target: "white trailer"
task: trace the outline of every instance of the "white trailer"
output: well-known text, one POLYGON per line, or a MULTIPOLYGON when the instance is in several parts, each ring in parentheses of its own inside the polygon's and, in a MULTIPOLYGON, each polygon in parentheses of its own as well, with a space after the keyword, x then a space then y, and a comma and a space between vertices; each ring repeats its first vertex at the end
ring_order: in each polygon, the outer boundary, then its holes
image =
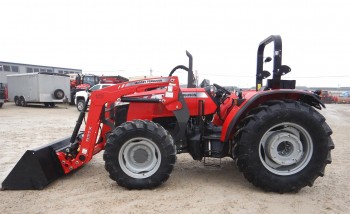
POLYGON ((29 103, 42 103, 46 106, 53 106, 57 103, 70 102, 70 79, 68 75, 53 73, 40 72, 42 73, 15 74, 13 75, 7 75, 8 89, 8 97, 9 101, 14 101, 16 105, 21 106, 25 106, 29 103))

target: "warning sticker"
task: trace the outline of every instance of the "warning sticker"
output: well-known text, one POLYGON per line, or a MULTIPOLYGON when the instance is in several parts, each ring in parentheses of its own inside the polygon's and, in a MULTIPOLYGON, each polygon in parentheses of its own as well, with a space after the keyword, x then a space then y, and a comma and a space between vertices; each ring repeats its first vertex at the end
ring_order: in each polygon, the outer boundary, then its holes
POLYGON ((173 92, 165 92, 165 97, 172 98, 173 98, 174 94, 173 96, 173 92))
POLYGON ((86 155, 87 153, 87 149, 83 148, 85 149, 82 149, 82 154, 86 155))

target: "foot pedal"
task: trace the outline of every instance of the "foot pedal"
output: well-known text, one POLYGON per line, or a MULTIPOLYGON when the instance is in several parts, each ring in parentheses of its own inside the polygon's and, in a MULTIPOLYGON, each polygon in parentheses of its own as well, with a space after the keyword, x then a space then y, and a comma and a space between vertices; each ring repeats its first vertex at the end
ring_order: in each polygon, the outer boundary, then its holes
POLYGON ((214 167, 221 168, 221 158, 214 158, 208 157, 204 157, 204 166, 209 167, 214 167))

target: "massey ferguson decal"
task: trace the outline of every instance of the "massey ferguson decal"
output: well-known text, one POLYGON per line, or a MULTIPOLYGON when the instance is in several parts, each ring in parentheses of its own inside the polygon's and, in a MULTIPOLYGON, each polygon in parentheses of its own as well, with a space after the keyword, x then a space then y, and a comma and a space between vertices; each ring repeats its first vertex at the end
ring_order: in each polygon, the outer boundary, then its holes
POLYGON ((169 81, 169 77, 165 77, 167 78, 151 79, 138 80, 136 81, 130 82, 126 84, 125 83, 125 87, 136 85, 144 84, 155 83, 167 82, 169 81))

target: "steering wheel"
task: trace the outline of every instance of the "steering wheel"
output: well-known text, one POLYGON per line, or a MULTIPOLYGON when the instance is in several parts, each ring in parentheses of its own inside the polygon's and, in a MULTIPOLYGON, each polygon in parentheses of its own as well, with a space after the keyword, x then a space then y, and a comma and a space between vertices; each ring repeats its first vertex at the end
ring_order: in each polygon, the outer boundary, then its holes
POLYGON ((214 83, 214 84, 212 85, 216 87, 218 91, 220 91, 225 94, 230 95, 231 95, 231 92, 226 89, 223 87, 219 85, 214 83))

